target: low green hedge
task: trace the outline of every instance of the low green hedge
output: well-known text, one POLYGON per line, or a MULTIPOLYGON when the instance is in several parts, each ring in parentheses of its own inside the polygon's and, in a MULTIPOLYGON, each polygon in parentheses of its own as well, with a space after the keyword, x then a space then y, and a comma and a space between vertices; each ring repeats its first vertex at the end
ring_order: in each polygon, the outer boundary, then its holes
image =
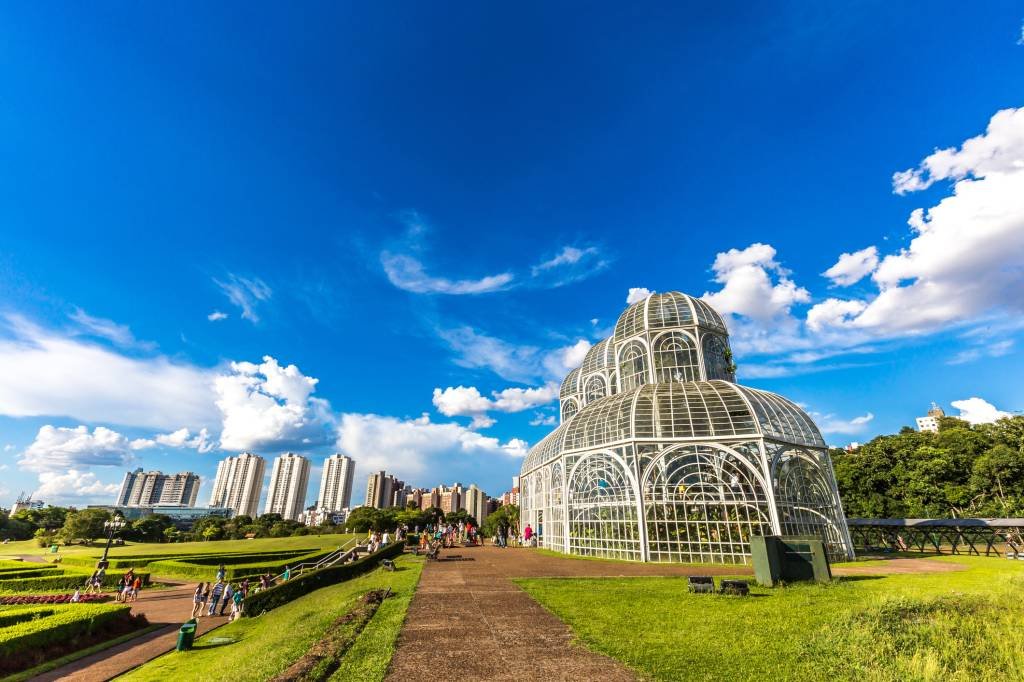
MULTIPOLYGON (((84 587, 87 580, 91 576, 91 572, 70 571, 60 570, 60 575, 15 579, 8 580, 0 578, 0 592, 32 592, 58 590, 71 590, 84 587)), ((111 588, 121 576, 108 571, 104 580, 104 588, 111 588)), ((135 575, 141 579, 143 585, 148 585, 150 581, 150 573, 137 571, 135 575)), ((54 573, 59 571, 50 571, 54 573)))
POLYGON ((213 566, 215 568, 222 563, 227 567, 232 565, 262 562, 268 562, 278 559, 284 560, 322 552, 323 550, 316 548, 244 554, 227 554, 203 556, 194 558, 189 556, 178 556, 176 560, 199 565, 213 566))
MULTIPOLYGON (((210 563, 216 567, 220 563, 230 564, 264 559, 269 560, 280 556, 285 558, 320 551, 315 549, 285 550, 276 550, 263 553, 251 553, 237 554, 209 552, 211 553, 181 554, 168 553, 157 555, 149 555, 114 557, 108 558, 108 570, 147 567, 150 563, 166 561, 179 561, 196 564, 205 564, 210 563)), ((65 565, 94 568, 99 560, 98 556, 65 556, 61 563, 65 565)))
POLYGON ((387 547, 350 563, 332 566, 299 576, 252 595, 245 599, 244 614, 251 616, 261 614, 321 588, 350 579, 377 568, 381 560, 394 558, 402 554, 404 547, 403 542, 394 542, 387 547))
POLYGON ((51 565, 41 565, 38 567, 27 567, 20 570, 0 570, 0 581, 4 580, 36 577, 59 573, 59 570, 55 571, 58 567, 51 565))
POLYGON ((116 604, 76 604, 63 607, 51 607, 49 615, 19 622, 0 629, 0 665, 6 669, 33 652, 61 643, 67 642, 84 635, 89 635, 120 620, 130 621, 131 606, 116 604))
POLYGON ((54 613, 53 607, 40 609, 37 605, 25 608, 17 608, 6 610, 0 612, 0 628, 5 628, 9 626, 34 619, 48 617, 54 613))

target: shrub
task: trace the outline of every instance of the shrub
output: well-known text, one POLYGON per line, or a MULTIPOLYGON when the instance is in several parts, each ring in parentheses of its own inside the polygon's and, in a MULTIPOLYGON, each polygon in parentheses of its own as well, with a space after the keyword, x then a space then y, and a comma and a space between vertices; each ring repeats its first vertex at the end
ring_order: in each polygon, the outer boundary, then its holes
MULTIPOLYGON (((0 630, 0 674, 30 667, 37 658, 46 657, 48 651, 57 648, 66 648, 80 637, 87 637, 106 632, 131 629, 145 623, 144 618, 130 616, 131 607, 119 604, 77 604, 46 609, 34 609, 32 613, 45 615, 7 625, 0 630)), ((13 614, 5 612, 5 616, 20 616, 20 611, 13 614)))
POLYGON ((376 568, 382 559, 392 559, 402 554, 404 548, 402 542, 395 542, 387 547, 350 563, 332 566, 302 575, 247 597, 245 601, 244 614, 249 615, 256 615, 275 608, 323 587, 350 579, 376 568))
MULTIPOLYGON (((283 571, 286 566, 292 566, 304 562, 314 562, 334 552, 336 550, 326 550, 303 555, 272 556, 270 561, 235 564, 225 563, 225 575, 227 580, 234 580, 261 575, 268 572, 275 574, 283 571)), ((216 560, 200 563, 181 559, 152 562, 148 567, 150 572, 174 576, 201 579, 212 579, 221 561, 216 560)))

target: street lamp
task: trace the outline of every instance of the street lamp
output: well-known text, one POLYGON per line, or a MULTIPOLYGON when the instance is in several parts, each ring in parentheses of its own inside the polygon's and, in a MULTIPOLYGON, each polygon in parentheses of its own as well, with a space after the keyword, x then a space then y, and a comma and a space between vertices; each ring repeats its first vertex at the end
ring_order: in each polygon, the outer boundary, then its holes
POLYGON ((104 522, 104 528, 107 533, 107 541, 101 561, 99 563, 98 568, 106 568, 108 564, 107 559, 112 540, 114 534, 122 529, 126 524, 125 519, 120 516, 116 516, 112 519, 104 522))

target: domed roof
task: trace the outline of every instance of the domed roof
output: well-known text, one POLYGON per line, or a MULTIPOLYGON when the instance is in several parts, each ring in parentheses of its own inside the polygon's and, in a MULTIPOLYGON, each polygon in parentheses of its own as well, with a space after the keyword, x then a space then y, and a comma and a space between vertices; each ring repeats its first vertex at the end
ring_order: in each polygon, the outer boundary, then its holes
POLYGON ((614 348, 610 338, 601 341, 594 345, 588 352, 581 366, 581 377, 585 377, 593 372, 614 369, 615 365, 614 348))
POLYGON ((722 317, 710 306, 701 300, 682 293, 673 291, 659 294, 653 294, 645 299, 629 306, 620 316, 615 326, 614 341, 620 341, 646 330, 654 330, 672 327, 697 325, 727 334, 728 330, 722 317))
POLYGON ((606 397, 589 404, 532 448, 523 462, 522 472, 526 473, 564 452, 605 447, 613 443, 634 439, 706 441, 710 439, 740 437, 762 437, 806 447, 825 448, 826 444, 812 419, 794 403, 776 394, 719 380, 711 381, 680 382, 676 381, 644 385, 634 390, 606 397))
POLYGON ((582 392, 579 386, 580 376, 581 375, 580 368, 573 368, 566 376, 562 382, 559 393, 559 398, 563 401, 570 397, 577 395, 582 392))

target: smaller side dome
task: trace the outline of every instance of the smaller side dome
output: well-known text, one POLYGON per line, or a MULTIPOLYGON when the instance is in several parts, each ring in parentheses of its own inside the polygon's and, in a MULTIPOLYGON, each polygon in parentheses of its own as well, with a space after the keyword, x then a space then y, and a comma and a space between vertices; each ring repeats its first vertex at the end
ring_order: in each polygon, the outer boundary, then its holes
POLYGON ((582 392, 579 386, 580 374, 580 368, 573 368, 566 376, 561 385, 559 393, 560 400, 563 401, 571 397, 577 396, 582 392))
POLYGON ((613 370, 615 366, 614 349, 610 338, 601 341, 594 345, 588 352, 581 366, 581 372, 583 378, 594 372, 613 370))

